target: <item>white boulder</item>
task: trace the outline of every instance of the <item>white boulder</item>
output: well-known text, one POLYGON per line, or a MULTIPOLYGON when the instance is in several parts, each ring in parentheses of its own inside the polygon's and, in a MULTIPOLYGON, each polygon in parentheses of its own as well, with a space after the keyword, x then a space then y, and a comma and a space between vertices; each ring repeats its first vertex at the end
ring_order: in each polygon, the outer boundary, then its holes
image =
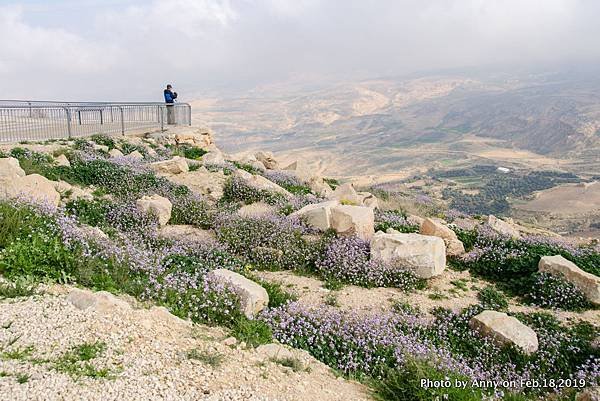
POLYGON ((220 151, 216 150, 212 151, 210 151, 202 156, 202 162, 205 164, 221 164, 225 162, 225 159, 223 155, 220 151))
POLYGON ((329 199, 333 200, 337 200, 343 203, 349 204, 357 206, 362 205, 362 199, 355 190, 351 183, 345 183, 337 187, 330 196, 329 199))
POLYGON ((263 287, 239 274, 225 269, 217 269, 208 273, 208 275, 222 282, 229 283, 240 298, 241 309, 245 316, 249 318, 252 318, 269 304, 269 297, 267 292, 263 287))
POLYGON ((440 275, 444 271, 446 263, 446 253, 444 241, 441 238, 412 233, 407 234, 401 233, 390 233, 376 232, 371 241, 371 258, 375 260, 379 260, 387 263, 398 264, 412 270, 419 278, 428 278, 440 275))
POLYGON ((144 157, 139 151, 135 150, 127 155, 126 157, 135 160, 143 160, 144 158, 144 157))
POLYGON ((108 292, 104 291, 95 292, 74 288, 69 293, 66 300, 78 309, 85 310, 89 309, 103 314, 112 313, 116 310, 121 309, 127 310, 132 308, 127 302, 116 297, 108 292))
POLYGON ((315 204, 310 204, 291 214, 290 216, 297 216, 307 223, 310 226, 316 229, 324 231, 331 228, 331 209, 336 206, 340 206, 339 202, 334 200, 335 201, 328 201, 315 204))
POLYGON ((370 240, 374 233, 374 214, 372 208, 362 206, 342 205, 336 205, 331 208, 331 227, 337 232, 344 235, 355 235, 364 240, 370 240))
POLYGON ((185 185, 195 192, 205 196, 210 200, 215 201, 219 200, 223 195, 225 184, 227 180, 227 176, 221 171, 211 172, 202 166, 197 170, 182 174, 173 175, 168 177, 170 181, 174 182, 181 185, 185 185))
POLYGON ((61 154, 55 158, 55 162, 57 166, 64 166, 69 167, 70 165, 70 163, 66 156, 63 154, 61 154))
POLYGON ((544 256, 539 260, 538 269, 541 272, 547 272, 551 274, 561 274, 564 278, 566 280, 578 287, 585 295, 589 301, 596 305, 600 305, 600 277, 590 273, 586 272, 573 263, 562 256, 558 255, 554 256, 544 256))
POLYGON ((60 194, 55 188, 56 183, 38 174, 31 174, 26 176, 17 176, 10 180, 4 180, 0 181, 0 198, 7 199, 11 199, 22 198, 31 200, 37 202, 47 202, 54 206, 58 206, 60 199, 60 194))
POLYGON ((493 230, 502 235, 508 236, 514 238, 520 238, 521 236, 518 230, 515 226, 496 217, 489 214, 487 223, 493 230))
POLYGON ((318 196, 328 198, 332 195, 333 191, 329 184, 324 181, 322 177, 312 177, 308 183, 310 190, 318 196))
POLYGON ((18 177, 23 177, 26 175, 24 170, 20 166, 18 159, 11 157, 7 158, 0 158, 0 180, 11 179, 18 177))
POLYGON ((465 251, 463 243, 458 239, 456 233, 444 224, 442 222, 429 218, 423 220, 420 226, 420 234, 438 237, 444 240, 446 247, 446 252, 448 256, 458 256, 464 254, 465 251))
POLYGON ((262 163, 266 169, 277 169, 278 167, 278 163, 274 156, 272 152, 266 152, 260 151, 255 154, 256 160, 262 163))
POLYGON ((360 200, 361 205, 373 208, 379 208, 379 201, 377 197, 369 192, 358 192, 357 194, 360 200))
POLYGON ((123 157, 124 155, 119 149, 113 148, 108 152, 110 157, 112 158, 119 157, 123 157))
POLYGON ((538 341, 537 334, 529 327, 522 323, 517 319, 504 313, 490 310, 486 310, 471 318, 469 326, 483 335, 488 336, 499 345, 513 345, 519 348, 524 352, 528 354, 535 353, 538 349, 538 341))
POLYGON ((237 214, 242 217, 261 217, 276 214, 277 208, 273 206, 263 202, 258 202, 246 205, 245 205, 238 209, 237 214))
POLYGON ((150 168, 157 173, 166 175, 175 174, 185 173, 189 171, 189 167, 187 162, 185 158, 178 156, 176 156, 171 159, 162 161, 155 162, 150 164, 150 168))
POLYGON ((178 241, 191 242, 216 242, 214 233, 208 230, 204 230, 191 225, 164 225, 158 232, 158 236, 162 238, 178 241))
POLYGON ((141 210, 147 213, 152 213, 158 217, 158 221, 160 226, 166 225, 171 218, 172 206, 171 202, 166 198, 156 194, 150 196, 144 196, 136 201, 136 206, 141 210))

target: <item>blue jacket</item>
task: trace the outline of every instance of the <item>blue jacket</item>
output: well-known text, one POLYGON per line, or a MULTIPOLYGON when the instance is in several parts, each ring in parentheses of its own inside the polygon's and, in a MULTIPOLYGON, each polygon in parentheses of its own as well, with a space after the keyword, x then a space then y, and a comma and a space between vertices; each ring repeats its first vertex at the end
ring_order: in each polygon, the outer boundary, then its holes
POLYGON ((174 103, 174 101, 177 97, 177 93, 167 89, 165 89, 164 92, 164 98, 166 103, 174 103))

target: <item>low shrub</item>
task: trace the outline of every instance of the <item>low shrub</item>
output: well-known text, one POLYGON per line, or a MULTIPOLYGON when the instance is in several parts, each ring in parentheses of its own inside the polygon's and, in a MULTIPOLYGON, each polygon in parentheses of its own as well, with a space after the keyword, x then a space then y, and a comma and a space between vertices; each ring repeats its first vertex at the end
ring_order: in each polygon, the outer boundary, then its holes
POLYGON ((424 288, 425 282, 415 276, 413 272, 399 266, 370 260, 370 250, 369 243, 356 237, 332 238, 326 247, 322 256, 317 259, 316 266, 317 271, 327 280, 333 279, 341 282, 368 287, 378 286, 395 287, 407 291, 417 288, 424 288))
POLYGON ((231 177, 226 182, 224 186, 223 195, 221 199, 222 202, 242 202, 245 204, 249 204, 262 201, 271 204, 275 204, 283 198, 281 194, 265 190, 255 188, 247 184, 242 178, 236 177, 231 177))
POLYGON ((550 308, 557 308, 576 311, 588 309, 592 306, 587 300, 585 294, 575 285, 565 280, 563 276, 555 275, 545 272, 538 272, 532 276, 531 288, 526 297, 533 303, 540 306, 550 308))
POLYGON ((91 136, 91 140, 98 145, 107 146, 110 150, 116 147, 116 143, 113 138, 107 135, 103 134, 95 134, 91 136))
POLYGON ((254 264, 259 268, 269 270, 294 269, 307 269, 311 270, 319 250, 318 244, 308 242, 301 236, 308 230, 298 223, 283 217, 273 216, 261 218, 245 218, 232 215, 220 217, 217 226, 217 237, 220 242, 227 245, 230 251, 245 258, 248 263, 254 264))
POLYGON ((409 223, 406 218, 406 214, 402 211, 395 210, 393 211, 382 211, 379 209, 375 209, 375 231, 382 231, 384 232, 390 228, 403 233, 415 233, 419 232, 419 226, 409 223))
POLYGON ((232 335, 238 339, 253 347, 272 342, 272 332, 269 326, 264 322, 260 320, 251 320, 244 317, 238 319, 232 329, 232 335))
POLYGON ((482 389, 471 387, 469 378, 458 373, 441 369, 427 361, 408 358, 401 367, 394 369, 387 369, 381 379, 371 381, 377 399, 384 401, 412 401, 435 400, 462 401, 480 401, 490 394, 482 393, 482 389), (434 386, 434 382, 441 383, 451 383, 446 387, 434 386), (465 388, 456 385, 456 381, 469 383, 465 388))
POLYGON ((487 286, 478 292, 478 298, 481 304, 484 309, 490 309, 500 311, 506 311, 508 308, 508 301, 505 295, 500 291, 499 291, 492 286, 487 286))

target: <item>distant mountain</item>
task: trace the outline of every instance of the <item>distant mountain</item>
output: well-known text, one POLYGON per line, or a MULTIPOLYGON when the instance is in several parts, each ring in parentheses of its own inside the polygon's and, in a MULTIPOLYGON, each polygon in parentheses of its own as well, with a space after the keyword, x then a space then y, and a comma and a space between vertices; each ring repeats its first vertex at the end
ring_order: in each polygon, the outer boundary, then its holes
POLYGON ((301 152, 327 159, 333 149, 341 156, 327 160, 332 173, 388 173, 418 166, 446 163, 452 165, 483 159, 515 164, 537 164, 592 174, 600 172, 600 79, 575 79, 559 75, 512 77, 505 75, 501 77, 434 76, 411 79, 384 79, 344 83, 304 91, 292 86, 287 92, 284 84, 271 91, 267 87, 244 96, 203 100, 192 103, 195 121, 209 126, 219 133, 224 148, 233 151, 251 147, 266 148, 285 153, 301 152))

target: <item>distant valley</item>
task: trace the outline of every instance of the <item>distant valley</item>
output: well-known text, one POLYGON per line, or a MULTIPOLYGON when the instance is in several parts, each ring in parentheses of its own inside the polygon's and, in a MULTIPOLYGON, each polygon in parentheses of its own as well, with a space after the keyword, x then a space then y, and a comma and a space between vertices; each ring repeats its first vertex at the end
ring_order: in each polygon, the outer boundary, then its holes
MULTIPOLYGON (((468 169, 477 166, 505 167, 522 175, 535 170, 574 174, 576 179, 532 188, 508 200, 512 206, 519 202, 519 213, 538 221, 541 213, 547 217, 549 212, 535 205, 528 211, 527 200, 542 194, 533 193, 558 185, 576 185, 577 181, 590 182, 600 178, 600 78, 556 73, 539 75, 429 76, 405 78, 393 78, 324 84, 306 89, 301 86, 283 84, 261 88, 239 95, 205 98, 192 102, 194 122, 210 127, 216 132, 219 145, 231 153, 256 149, 270 149, 285 160, 303 159, 320 162, 319 167, 326 176, 352 179, 366 186, 379 183, 396 183, 403 185, 438 172, 468 169)), ((594 225, 597 207, 585 208, 585 219, 575 219, 582 230, 594 225)), ((465 190, 480 191, 485 185, 485 179, 479 183, 471 182, 465 190)), ((442 179, 441 186, 465 186, 448 179, 442 179)), ((565 193, 581 196, 577 191, 560 192, 563 200, 572 206, 565 193)), ((557 225, 568 231, 578 231, 568 222, 557 225)), ((439 191, 438 195, 450 202, 448 195, 439 191)), ((481 213, 496 210, 483 207, 481 213)), ((556 217, 548 224, 557 226, 556 217)), ((486 202, 468 200, 482 205, 486 202)))

